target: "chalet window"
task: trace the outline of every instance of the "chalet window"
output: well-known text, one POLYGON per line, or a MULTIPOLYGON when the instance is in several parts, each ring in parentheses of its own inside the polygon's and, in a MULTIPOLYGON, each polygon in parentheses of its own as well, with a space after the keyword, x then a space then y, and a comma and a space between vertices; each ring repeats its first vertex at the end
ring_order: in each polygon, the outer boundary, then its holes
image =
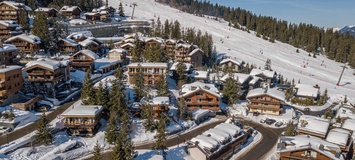
POLYGON ((202 101, 200 97, 198 100, 198 102, 201 102, 202 101))
POLYGON ((203 93, 201 92, 196 92, 196 95, 203 95, 203 93))
POLYGON ((191 98, 187 98, 186 101, 187 102, 191 102, 191 98))

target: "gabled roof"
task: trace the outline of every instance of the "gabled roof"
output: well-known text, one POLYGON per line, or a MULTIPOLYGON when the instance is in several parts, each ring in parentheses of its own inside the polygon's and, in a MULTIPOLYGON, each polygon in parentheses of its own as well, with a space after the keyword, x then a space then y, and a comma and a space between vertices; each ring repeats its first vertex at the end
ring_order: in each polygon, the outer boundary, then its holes
POLYGON ((340 128, 333 128, 335 129, 331 129, 328 133, 326 139, 326 141, 343 146, 346 146, 349 138, 351 135, 350 131, 340 128))
POLYGON ((0 68, 0 73, 3 73, 18 69, 21 69, 23 67, 16 65, 12 65, 8 66, 3 67, 5 68, 0 68))
POLYGON ((60 10, 60 12, 70 12, 76 10, 74 9, 79 9, 80 11, 81 12, 82 12, 81 8, 77 6, 63 6, 60 10))
POLYGON ((268 78, 273 78, 276 73, 275 71, 266 70, 256 69, 255 68, 251 70, 250 75, 255 76, 264 76, 268 78))
POLYGON ((342 125, 342 128, 353 131, 355 132, 355 119, 351 119, 350 118, 346 119, 342 125))
POLYGON ((58 41, 63 41, 71 46, 75 46, 73 47, 80 45, 75 41, 71 39, 65 38, 58 41))
POLYGON ((99 46, 99 44, 95 41, 92 39, 88 38, 83 41, 79 42, 80 45, 84 47, 86 47, 92 44, 97 45, 95 46, 99 46))
MULTIPOLYGON (((185 71, 190 71, 193 66, 191 63, 182 63, 184 64, 186 68, 185 67, 185 71)), ((178 66, 179 62, 175 62, 175 64, 174 62, 170 69, 171 71, 175 71, 177 68, 177 64, 178 66)))
POLYGON ((0 5, 5 4, 6 4, 18 10, 19 9, 23 8, 27 11, 32 11, 32 9, 31 8, 27 6, 22 3, 19 3, 11 1, 2 1, 4 2, 0 2, 0 5))
POLYGON ((77 105, 79 106, 74 106, 74 108, 62 114, 62 116, 66 117, 66 116, 70 117, 71 116, 95 116, 99 114, 102 111, 103 107, 99 105, 77 105))
POLYGON ((128 67, 138 67, 139 64, 143 67, 163 67, 167 68, 167 63, 130 63, 130 64, 126 66, 128 67))
POLYGON ((164 42, 164 40, 160 38, 156 37, 153 37, 149 38, 145 38, 144 40, 145 42, 152 41, 159 42, 157 43, 163 44, 164 42))
POLYGON ((44 7, 40 7, 36 9, 35 12, 39 12, 44 11, 42 12, 47 12, 51 10, 53 10, 57 12, 58 12, 58 10, 54 8, 44 7))
POLYGON ((181 43, 177 44, 176 48, 181 48, 179 47, 188 48, 192 47, 192 45, 184 43, 181 43))
POLYGON ((7 52, 15 51, 19 49, 14 45, 10 44, 3 44, 2 48, 1 46, 0 49, 0 53, 7 52))
POLYGON ((280 91, 275 88, 269 89, 259 88, 255 88, 257 89, 250 90, 247 95, 247 99, 248 98, 264 95, 267 95, 271 97, 275 98, 282 101, 285 101, 285 96, 284 92, 280 91))
POLYGON ((98 55, 90 50, 81 50, 79 51, 73 55, 71 56, 74 56, 80 53, 84 54, 90 57, 95 60, 96 59, 100 58, 99 57, 98 55))
POLYGON ((227 59, 223 59, 220 63, 221 64, 228 63, 226 62, 231 62, 239 66, 243 64, 245 62, 243 60, 236 58, 225 58, 227 59))
MULTIPOLYGON (((253 77, 247 74, 239 73, 232 73, 232 78, 235 78, 233 79, 238 80, 238 83, 242 84, 246 82, 247 80, 251 80, 252 78, 253 77)), ((230 76, 231 75, 227 74, 223 76, 220 80, 224 82, 226 81, 226 78, 227 80, 230 76)))
POLYGON ((99 15, 100 17, 100 13, 96 12, 87 12, 83 14, 85 15, 92 16, 99 15))
POLYGON ((305 84, 301 84, 297 83, 295 86, 296 89, 297 87, 297 91, 296 96, 300 96, 313 97, 317 97, 318 95, 319 89, 314 87, 311 85, 305 84))
POLYGON ((109 54, 115 52, 123 54, 121 53, 126 54, 127 54, 127 51, 125 49, 119 48, 114 48, 116 49, 112 49, 107 53, 109 54))
POLYGON ((42 58, 44 59, 38 59, 35 61, 31 61, 26 64, 25 67, 24 71, 26 71, 30 68, 37 65, 40 66, 41 66, 50 70, 54 70, 53 71, 57 69, 61 66, 67 66, 70 62, 69 60, 59 61, 53 60, 46 58, 42 58))
POLYGON ((35 44, 39 44, 41 43, 41 39, 39 37, 32 34, 20 34, 22 35, 17 35, 9 38, 4 42, 8 43, 12 42, 12 41, 17 39, 21 39, 28 42, 29 43, 35 44))
POLYGON ((93 36, 93 34, 89 31, 81 31, 79 32, 75 32, 67 36, 68 39, 74 39, 72 38, 76 39, 79 39, 83 37, 88 38, 93 36))
POLYGON ((181 93, 182 97, 184 97, 192 93, 199 91, 204 91, 213 95, 217 97, 221 97, 220 96, 218 89, 212 84, 210 84, 199 82, 194 82, 192 83, 183 85, 182 88, 181 93))
POLYGON ((169 43, 176 44, 176 40, 172 39, 168 39, 164 41, 166 42, 164 43, 169 43))
POLYGON ((339 146, 335 144, 330 143, 317 137, 310 136, 306 135, 299 135, 295 136, 284 136, 280 137, 280 143, 284 143, 287 145, 283 148, 284 147, 279 147, 277 148, 277 152, 288 152, 298 150, 312 149, 322 154, 331 159, 337 160, 341 160, 345 159, 343 158, 340 153, 340 157, 335 157, 337 156, 331 152, 334 152, 339 153, 341 150, 339 146))
POLYGON ((135 47, 135 44, 130 43, 126 43, 120 46, 122 48, 127 46, 134 47, 135 47))
POLYGON ((301 115, 299 119, 299 123, 298 124, 297 129, 305 131, 311 132, 325 136, 328 130, 330 124, 329 120, 322 118, 314 116, 306 115, 301 115))
POLYGON ((204 53, 201 49, 197 48, 195 49, 188 54, 190 56, 191 56, 200 51, 200 52, 204 53))
POLYGON ((5 26, 8 27, 19 27, 19 26, 16 21, 10 21, 4 20, 0 20, 0 24, 5 26))
POLYGON ((169 105, 169 97, 165 97, 161 96, 159 97, 155 97, 148 103, 155 105, 169 105))

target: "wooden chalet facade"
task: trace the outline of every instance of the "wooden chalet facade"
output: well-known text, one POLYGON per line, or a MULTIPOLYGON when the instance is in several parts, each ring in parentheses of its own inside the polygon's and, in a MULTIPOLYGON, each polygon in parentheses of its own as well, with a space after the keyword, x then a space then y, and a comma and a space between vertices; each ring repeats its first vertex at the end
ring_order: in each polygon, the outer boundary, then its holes
POLYGON ((158 48, 164 48, 162 47, 164 44, 164 40, 159 38, 153 37, 154 38, 149 38, 145 39, 145 48, 156 48, 160 49, 158 48))
POLYGON ((110 60, 121 60, 123 65, 127 65, 129 62, 129 60, 125 57, 129 54, 128 53, 126 50, 122 49, 113 49, 111 50, 107 53, 106 58, 110 60))
POLYGON ((59 91, 67 89, 66 87, 62 86, 62 85, 70 79, 70 69, 69 67, 70 61, 59 61, 48 59, 39 59, 37 60, 28 62, 23 70, 23 71, 27 73, 27 77, 25 77, 25 80, 30 83, 35 91, 35 93, 48 95, 49 94, 53 94, 50 96, 56 97, 56 92, 59 91))
POLYGON ((0 47, 0 56, 1 56, 0 60, 0 64, 3 65, 15 65, 19 64, 20 58, 18 57, 19 53, 17 47, 13 45, 9 44, 1 44, 0 47))
POLYGON ((128 65, 127 66, 129 78, 129 81, 132 85, 134 82, 134 75, 138 72, 139 66, 140 64, 141 70, 143 72, 145 85, 155 85, 160 78, 160 75, 166 75, 167 73, 167 63, 140 63, 142 64, 136 63, 132 63, 128 65))
POLYGON ((88 105, 74 104, 72 109, 67 112, 64 113, 60 116, 64 117, 64 125, 68 130, 69 134, 72 136, 87 136, 92 137, 95 133, 100 125, 99 126, 99 122, 101 118, 103 108, 102 106, 94 105, 88 105))
POLYGON ((94 22, 102 20, 101 19, 101 14, 97 12, 87 12, 86 14, 85 12, 86 21, 94 23, 94 22))
POLYGON ((18 29, 16 29, 20 26, 14 21, 8 21, 0 20, 0 39, 6 40, 7 38, 21 34, 22 34, 22 30, 18 29))
POLYGON ((89 69, 93 72, 95 68, 95 60, 99 58, 99 56, 95 53, 89 50, 81 50, 71 56, 70 59, 72 63, 72 68, 77 69, 79 69, 85 71, 89 69))
POLYGON ((0 20, 8 20, 15 21, 19 24, 21 13, 21 12, 25 12, 26 17, 28 17, 28 12, 32 11, 30 7, 27 6, 22 3, 19 3, 11 1, 4 1, 0 2, 0 20))
POLYGON ((30 54, 34 52, 36 52, 40 50, 40 46, 41 42, 40 38, 32 34, 23 34, 15 36, 9 38, 4 42, 7 43, 15 45, 18 48, 19 52, 23 53, 30 54))
POLYGON ((1 65, 0 68, 0 105, 7 105, 13 102, 10 101, 14 100, 13 96, 17 95, 20 90, 23 89, 22 69, 22 68, 23 67, 14 65, 12 66, 1 65))
POLYGON ((82 11, 80 8, 81 7, 75 6, 64 6, 60 9, 59 13, 65 18, 70 19, 79 19, 80 17, 80 15, 82 11))
POLYGON ((159 117, 163 114, 168 115, 169 107, 169 97, 154 97, 153 99, 148 102, 148 103, 152 108, 152 113, 154 118, 156 119, 161 118, 159 117))
POLYGON ((99 53, 101 49, 101 45, 104 44, 99 40, 93 37, 88 37, 90 38, 86 38, 85 40, 79 42, 79 46, 80 45, 82 49, 89 50, 93 51, 91 52, 99 53))
POLYGON ((167 53, 169 56, 174 58, 175 54, 175 52, 176 40, 170 39, 166 40, 165 41, 165 49, 167 53))
POLYGON ((244 62, 242 60, 234 58, 226 58, 228 59, 223 59, 219 64, 219 65, 221 68, 221 70, 226 72, 227 71, 236 72, 240 72, 242 71, 244 62))
POLYGON ((207 109, 216 112, 220 110, 220 96, 217 88, 212 84, 207 84, 200 82, 195 82, 190 84, 186 84, 182 86, 182 92, 181 90, 180 98, 184 98, 185 101, 187 105, 188 110, 205 109, 207 109))
POLYGON ((251 113, 252 112, 257 112, 262 114, 279 115, 282 110, 283 110, 282 106, 283 102, 284 104, 285 96, 283 92, 276 89, 268 89, 259 88, 251 90, 250 90, 247 96, 248 100, 249 100, 248 107, 251 113))
POLYGON ((75 52, 79 51, 79 44, 73 40, 69 39, 62 39, 57 42, 57 46, 58 46, 60 51, 62 52, 73 53, 77 53, 75 52))
POLYGON ((59 11, 54 8, 53 8, 40 7, 35 10, 36 13, 40 12, 44 13, 44 14, 47 18, 50 17, 57 17, 58 12, 59 11))
POLYGON ((192 45, 188 44, 182 44, 180 43, 175 46, 175 60, 179 62, 186 62, 191 60, 188 60, 188 54, 196 48, 192 45))

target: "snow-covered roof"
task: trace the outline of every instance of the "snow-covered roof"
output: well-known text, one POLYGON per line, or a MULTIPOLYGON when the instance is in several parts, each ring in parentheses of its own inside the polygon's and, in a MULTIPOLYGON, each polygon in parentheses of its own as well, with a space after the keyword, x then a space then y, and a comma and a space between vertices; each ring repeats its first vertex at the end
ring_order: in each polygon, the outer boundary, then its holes
POLYGON ((71 39, 65 38, 64 39, 60 39, 63 41, 72 46, 78 46, 78 43, 75 41, 71 39))
POLYGON ((149 38, 145 38, 144 41, 146 42, 151 41, 155 41, 161 44, 165 43, 164 42, 164 40, 160 38, 156 37, 153 37, 149 38))
POLYGON ((203 53, 203 51, 201 49, 197 48, 193 50, 187 55, 191 56, 197 52, 199 51, 203 53))
POLYGON ((178 48, 182 47, 186 48, 190 48, 192 45, 184 43, 179 43, 179 45, 178 43, 176 47, 178 48))
POLYGON ((260 80, 260 78, 258 77, 253 77, 253 78, 249 83, 250 85, 254 85, 256 82, 260 80))
POLYGON ((77 116, 95 116, 101 112, 103 108, 102 106, 98 105, 80 105, 76 106, 73 106, 75 107, 69 110, 69 111, 62 114, 62 116, 66 117, 77 116))
MULTIPOLYGON (((238 80, 238 83, 242 84, 246 82, 246 81, 251 79, 252 77, 251 75, 240 73, 232 73, 232 78, 235 78, 233 79, 238 80)), ((230 74, 227 74, 223 76, 220 80, 224 82, 230 77, 230 74)))
POLYGON ((8 38, 5 42, 7 43, 19 38, 30 43, 35 44, 39 44, 41 43, 41 39, 39 37, 32 34, 20 34, 22 35, 18 35, 8 38))
POLYGON ((19 3, 11 1, 2 1, 4 2, 0 2, 0 5, 5 4, 6 4, 16 9, 20 9, 23 8, 27 11, 32 11, 32 9, 24 4, 23 3, 19 3))
POLYGON ((244 61, 238 58, 225 58, 227 59, 223 59, 220 63, 221 64, 228 63, 226 62, 231 62, 235 64, 240 66, 241 65, 242 65, 244 61))
POLYGON ((126 43, 120 46, 122 48, 127 46, 134 47, 135 47, 135 44, 130 43, 126 43))
POLYGON ((4 68, 0 68, 0 73, 3 73, 18 69, 21 69, 23 67, 16 65, 9 65, 11 66, 7 66, 4 68))
POLYGON ((168 39, 164 41, 166 42, 165 43, 171 42, 170 43, 176 44, 176 40, 172 39, 168 39))
POLYGON ((326 136, 326 141, 343 146, 346 146, 349 138, 351 135, 350 131, 344 129, 338 128, 333 128, 335 129, 331 129, 328 133, 327 138, 326 136))
POLYGON ((355 132, 355 119, 349 119, 351 118, 347 119, 346 119, 342 125, 342 128, 350 130, 355 132))
POLYGON ((220 124, 216 126, 215 125, 215 129, 218 129, 227 133, 231 135, 231 136, 235 136, 235 135, 239 134, 242 129, 239 127, 233 124, 227 123, 222 123, 220 124))
POLYGON ((213 85, 215 84, 209 84, 196 81, 192 83, 183 85, 182 88, 181 92, 183 97, 200 89, 201 90, 205 91, 211 94, 217 96, 215 97, 220 97, 220 95, 218 89, 213 85))
POLYGON ((258 96, 265 95, 267 95, 280 100, 283 101, 285 100, 285 93, 282 91, 280 91, 275 88, 268 89, 260 88, 255 88, 257 89, 250 90, 247 95, 247 98, 258 96))
POLYGON ((193 110, 192 113, 192 117, 196 120, 200 119, 201 118, 205 117, 211 113, 211 111, 207 109, 196 109, 198 110, 193 110))
POLYGON ((94 59, 98 59, 100 57, 98 55, 90 50, 81 50, 79 51, 75 54, 73 56, 79 53, 85 54, 86 55, 94 59))
POLYGON ((111 88, 112 84, 113 81, 117 79, 114 75, 110 75, 102 79, 98 82, 97 81, 94 85, 95 88, 98 88, 99 86, 100 81, 103 85, 104 88, 107 83, 107 87, 110 88, 111 88))
POLYGON ((130 63, 132 64, 127 65, 127 67, 138 67, 139 64, 143 67, 163 67, 167 68, 167 63, 130 63))
POLYGON ((150 102, 150 104, 159 105, 169 105, 169 97, 166 97, 163 96, 159 97, 154 97, 150 102))
MULTIPOLYGON (((191 63, 183 63, 186 67, 185 71, 188 72, 186 71, 190 71, 193 66, 191 63)), ((174 62, 176 63, 173 63, 170 69, 172 71, 176 70, 177 68, 177 64, 178 66, 179 62, 174 62)))
POLYGON ((78 25, 87 24, 87 21, 83 19, 72 19, 68 22, 72 25, 78 25))
POLYGON ((92 44, 99 46, 98 45, 100 44, 96 43, 93 39, 86 38, 88 39, 86 39, 83 41, 79 42, 80 45, 84 47, 86 47, 92 44))
POLYGON ((12 21, 0 20, 0 24, 5 26, 8 27, 19 27, 19 26, 16 21, 12 21))
POLYGON ((297 128, 300 130, 302 130, 319 134, 325 136, 328 130, 330 124, 329 120, 322 118, 314 116, 306 115, 301 115, 299 119, 299 122, 297 128))
POLYGON ((295 86, 295 87, 297 90, 297 91, 296 95, 299 96, 313 97, 317 97, 319 90, 319 89, 314 87, 311 85, 305 84, 301 84, 297 83, 295 86))
POLYGON ((78 32, 75 32, 66 37, 69 39, 76 38, 74 39, 79 39, 83 37, 88 38, 88 37, 92 37, 94 35, 89 31, 82 31, 78 32))
POLYGON ((87 12, 83 14, 85 15, 92 16, 99 15, 100 17, 100 13, 94 12, 87 12))
POLYGON ((218 141, 217 141, 214 139, 210 137, 203 135, 199 135, 195 137, 190 140, 194 143, 198 142, 198 145, 202 148, 206 148, 210 149, 218 147, 219 145, 218 141))
POLYGON ((193 73, 193 77, 197 79, 207 79, 208 77, 208 73, 210 72, 206 71, 194 71, 193 73))
POLYGON ((211 128, 213 129, 210 129, 204 132, 203 135, 209 136, 220 142, 220 143, 232 137, 233 136, 225 132, 215 128, 211 128))
POLYGON ((80 9, 78 10, 83 11, 79 8, 81 7, 75 6, 63 6, 60 10, 60 12, 71 12, 75 10, 76 9, 80 9))
POLYGON ((0 49, 0 53, 7 52, 11 52, 19 49, 14 45, 10 44, 3 44, 2 48, 1 46, 0 49))
POLYGON ((251 70, 250 75, 255 76, 259 76, 263 75, 268 78, 273 78, 275 73, 275 71, 266 70, 256 69, 255 68, 251 70))
POLYGON ((53 8, 44 7, 40 7, 35 10, 37 12, 42 11, 47 12, 51 10, 59 11, 57 9, 53 8))
POLYGON ((29 68, 35 65, 37 65, 42 66, 51 70, 55 70, 59 68, 61 66, 67 66, 70 62, 69 60, 59 61, 53 60, 46 58, 42 58, 40 59, 36 59, 38 60, 28 62, 25 66, 25 69, 29 68))
POLYGON ((108 53, 108 54, 114 52, 122 53, 126 54, 128 52, 124 49, 120 48, 114 48, 116 49, 111 49, 108 53))
POLYGON ((116 65, 122 62, 122 60, 112 60, 105 58, 101 58, 99 59, 95 59, 94 64, 95 62, 95 70, 96 70, 109 67, 113 65, 116 65))
POLYGON ((315 150, 320 153, 321 153, 330 158, 336 160, 341 160, 345 159, 340 155, 340 157, 336 157, 332 152, 337 152, 338 154, 341 150, 339 146, 335 144, 325 141, 317 137, 310 136, 306 135, 298 135, 296 136, 284 136, 280 137, 280 142, 283 143, 287 144, 285 148, 277 148, 278 152, 288 152, 293 150, 297 150, 311 148, 315 150), (321 149, 321 146, 324 146, 324 149, 321 149))

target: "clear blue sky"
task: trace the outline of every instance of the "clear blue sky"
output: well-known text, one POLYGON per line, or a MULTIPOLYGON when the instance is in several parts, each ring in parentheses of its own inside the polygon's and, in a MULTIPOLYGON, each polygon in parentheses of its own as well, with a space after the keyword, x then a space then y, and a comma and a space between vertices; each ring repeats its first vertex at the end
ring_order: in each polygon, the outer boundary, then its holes
POLYGON ((299 24, 299 22, 310 23, 318 26, 327 28, 331 27, 336 28, 341 28, 347 25, 351 25, 355 24, 355 0, 292 0, 206 0, 214 4, 216 3, 227 6, 234 7, 239 7, 251 11, 257 15, 261 14, 262 15, 270 16, 290 22, 299 24))

